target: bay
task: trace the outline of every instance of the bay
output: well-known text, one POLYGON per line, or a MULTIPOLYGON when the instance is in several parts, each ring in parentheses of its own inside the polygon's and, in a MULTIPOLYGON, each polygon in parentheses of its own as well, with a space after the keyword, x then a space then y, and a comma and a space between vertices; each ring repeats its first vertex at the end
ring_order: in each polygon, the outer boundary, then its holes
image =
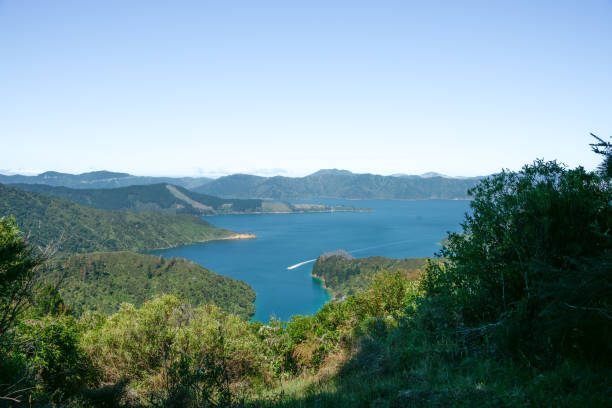
POLYGON ((446 237, 448 231, 460 231, 460 224, 469 208, 469 201, 451 200, 404 201, 398 200, 356 200, 319 199, 301 202, 354 206, 362 208, 371 208, 373 212, 336 212, 332 213, 223 215, 204 218, 215 226, 239 232, 257 234, 258 238, 249 240, 210 242, 151 252, 158 255, 182 257, 193 261, 219 274, 245 281, 253 287, 257 294, 255 320, 266 322, 272 317, 287 320, 293 315, 315 314, 331 297, 317 279, 311 277, 313 262, 320 254, 340 249, 347 250, 357 258, 378 255, 393 258, 424 257, 431 256, 440 249, 439 242, 446 237))

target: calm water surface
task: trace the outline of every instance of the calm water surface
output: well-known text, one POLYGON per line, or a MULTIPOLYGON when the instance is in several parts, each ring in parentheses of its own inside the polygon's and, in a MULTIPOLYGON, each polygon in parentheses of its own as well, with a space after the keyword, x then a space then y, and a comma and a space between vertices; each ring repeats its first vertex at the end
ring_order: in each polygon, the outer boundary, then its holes
POLYGON ((418 257, 431 256, 440 248, 438 244, 446 235, 447 231, 458 231, 465 212, 469 209, 469 201, 438 200, 416 201, 376 200, 345 200, 319 199, 310 202, 371 208, 375 211, 364 213, 278 214, 226 215, 204 218, 215 226, 241 232, 258 234, 258 238, 251 240, 210 242, 152 252, 165 257, 176 256, 192 260, 217 273, 247 282, 257 292, 255 320, 267 322, 271 316, 285 320, 296 314, 312 314, 319 310, 331 297, 311 275, 313 262, 288 270, 287 268, 302 262, 315 259, 322 253, 342 249, 349 251, 357 257, 379 255, 394 258, 418 257))

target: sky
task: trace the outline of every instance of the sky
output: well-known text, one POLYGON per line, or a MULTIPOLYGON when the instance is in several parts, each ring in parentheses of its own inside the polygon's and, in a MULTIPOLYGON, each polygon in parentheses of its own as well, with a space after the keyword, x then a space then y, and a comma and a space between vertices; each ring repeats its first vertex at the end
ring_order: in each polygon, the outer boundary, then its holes
POLYGON ((600 158, 589 150, 590 132, 606 138, 612 135, 612 0, 536 1, 299 1, 0 0, 0 172, 34 173, 50 170, 75 173, 106 169, 139 175, 214 176, 239 172, 256 174, 302 176, 326 167, 380 174, 438 172, 455 176, 486 175, 505 168, 516 170, 538 158, 594 169, 600 158))

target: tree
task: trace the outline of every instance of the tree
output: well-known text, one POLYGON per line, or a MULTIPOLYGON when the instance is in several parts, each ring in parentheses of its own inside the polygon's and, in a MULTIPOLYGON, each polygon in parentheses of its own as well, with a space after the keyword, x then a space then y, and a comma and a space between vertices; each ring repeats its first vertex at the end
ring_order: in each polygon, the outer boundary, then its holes
POLYGON ((447 260, 440 265, 429 265, 424 287, 433 296, 446 299, 464 330, 500 331, 498 338, 506 342, 505 349, 517 354, 534 355, 539 359, 561 349, 588 350, 598 341, 607 349, 605 339, 612 331, 612 276, 610 265, 612 250, 612 192, 597 174, 587 172, 581 167, 570 170, 555 162, 537 161, 518 172, 504 171, 481 181, 470 193, 474 198, 471 204, 471 213, 466 216, 461 234, 450 234, 447 245, 439 254, 447 260))
POLYGON ((605 157, 604 158, 598 169, 601 175, 605 177, 612 177, 612 143, 605 141, 592 133, 591 132, 591 136, 595 138, 599 142, 590 144, 592 151, 605 157))
POLYGON ((7 332, 13 325, 16 317, 22 310, 29 300, 36 276, 36 269, 43 263, 45 256, 41 254, 37 255, 19 231, 13 219, 2 217, 0 221, 0 339, 3 339, 7 332))

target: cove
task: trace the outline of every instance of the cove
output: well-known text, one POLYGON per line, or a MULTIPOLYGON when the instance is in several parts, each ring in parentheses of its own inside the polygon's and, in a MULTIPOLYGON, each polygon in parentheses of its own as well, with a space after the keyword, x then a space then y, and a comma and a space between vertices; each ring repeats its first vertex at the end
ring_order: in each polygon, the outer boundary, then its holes
POLYGON ((255 320, 266 322, 272 317, 287 320, 293 315, 314 314, 331 298, 318 280, 310 277, 314 260, 323 253, 340 249, 348 250, 357 258, 377 255, 394 258, 432 256, 440 248, 438 243, 451 231, 458 231, 465 214, 469 208, 469 201, 447 200, 404 201, 398 200, 353 200, 319 199, 304 202, 372 208, 373 212, 338 212, 332 213, 225 215, 204 218, 215 226, 239 232, 258 234, 258 239, 210 242, 150 252, 157 255, 182 257, 193 261, 217 273, 247 282, 257 292, 255 320))

